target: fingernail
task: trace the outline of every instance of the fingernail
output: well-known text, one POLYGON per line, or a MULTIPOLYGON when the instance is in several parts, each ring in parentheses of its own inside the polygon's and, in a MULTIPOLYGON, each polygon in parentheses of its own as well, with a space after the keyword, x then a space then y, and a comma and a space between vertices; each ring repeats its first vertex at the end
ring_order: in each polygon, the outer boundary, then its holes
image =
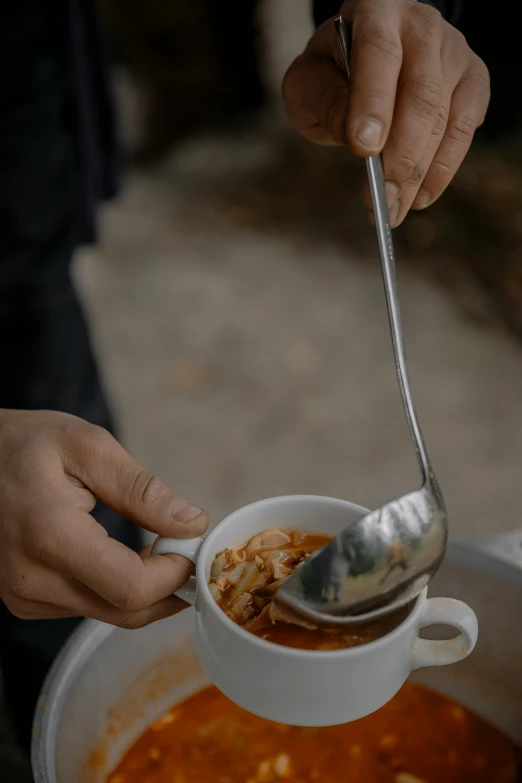
POLYGON ((377 120, 368 118, 359 122, 355 130, 355 136, 361 144, 369 149, 375 149, 379 148, 383 132, 383 125, 377 120))
POLYGON ((385 188, 388 207, 391 207, 394 202, 398 200, 399 192, 399 187, 394 183, 388 180, 385 184, 385 188))
POLYGON ((187 504, 182 507, 174 507, 172 510, 172 516, 177 520, 182 523, 187 523, 192 521, 202 514, 202 510, 192 505, 187 504))
POLYGON ((400 203, 398 201, 394 201, 389 208, 389 216, 390 222, 392 225, 396 223, 398 216, 400 207, 400 203))
POLYGON ((367 209, 367 216, 368 220, 371 225, 375 226, 375 217, 373 211, 369 209, 367 209))
POLYGON ((431 201, 431 197, 429 193, 426 189, 421 189, 417 194, 414 201, 414 207, 418 209, 423 209, 429 206, 431 201))

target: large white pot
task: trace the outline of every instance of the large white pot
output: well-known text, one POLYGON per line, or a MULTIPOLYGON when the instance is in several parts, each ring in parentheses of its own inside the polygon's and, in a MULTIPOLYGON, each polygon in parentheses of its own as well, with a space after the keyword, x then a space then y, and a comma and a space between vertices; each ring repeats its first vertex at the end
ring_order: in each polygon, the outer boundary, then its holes
MULTIPOLYGON (((74 635, 56 662, 45 684, 35 719, 32 757, 36 783, 103 783, 123 753, 149 724, 170 706, 200 689, 207 681, 198 663, 193 641, 194 610, 187 610, 175 617, 138 631, 125 631, 91 621, 85 622, 74 635)), ((418 672, 413 679, 431 686, 470 707, 522 744, 522 533, 517 532, 499 539, 479 544, 455 544, 450 547, 447 558, 430 589, 430 595, 451 595, 468 603, 478 614, 480 632, 477 647, 468 659, 456 665, 418 672)))

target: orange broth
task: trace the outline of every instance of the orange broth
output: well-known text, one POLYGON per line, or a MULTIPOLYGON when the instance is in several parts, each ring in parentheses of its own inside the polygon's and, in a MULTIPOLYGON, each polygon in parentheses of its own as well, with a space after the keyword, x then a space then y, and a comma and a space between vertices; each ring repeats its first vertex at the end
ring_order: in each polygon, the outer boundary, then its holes
POLYGON ((514 744, 489 724, 451 700, 415 684, 407 683, 394 699, 374 714, 353 723, 327 728, 298 728, 270 722, 254 716, 232 703, 212 685, 176 706, 142 735, 124 756, 116 770, 108 778, 107 783, 286 783, 512 783, 518 781, 517 750, 514 744))

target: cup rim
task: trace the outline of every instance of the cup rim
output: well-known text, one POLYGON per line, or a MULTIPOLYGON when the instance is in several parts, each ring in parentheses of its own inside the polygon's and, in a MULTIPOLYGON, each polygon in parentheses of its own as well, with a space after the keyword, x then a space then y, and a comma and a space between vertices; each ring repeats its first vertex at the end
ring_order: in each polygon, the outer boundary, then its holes
POLYGON ((349 648, 338 650, 307 650, 280 645, 252 634, 233 621, 217 604, 210 593, 206 576, 206 561, 211 549, 215 533, 223 525, 232 523, 241 513, 259 506, 283 500, 287 502, 313 500, 332 502, 367 511, 364 507, 342 499, 318 495, 283 495, 256 501, 235 510, 213 528, 201 547, 197 560, 196 576, 199 601, 203 598, 215 616, 219 618, 231 632, 238 634, 242 639, 267 653, 308 660, 323 659, 335 659, 363 654, 367 650, 373 651, 394 641, 394 639, 407 632, 408 628, 414 625, 422 612, 422 608, 427 599, 427 586, 418 596, 408 616, 393 630, 373 641, 349 648))

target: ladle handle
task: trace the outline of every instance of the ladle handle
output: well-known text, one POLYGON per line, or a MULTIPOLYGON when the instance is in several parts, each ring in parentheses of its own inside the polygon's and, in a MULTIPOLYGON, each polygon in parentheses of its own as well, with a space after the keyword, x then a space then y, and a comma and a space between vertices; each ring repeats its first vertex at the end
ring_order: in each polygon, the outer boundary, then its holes
MULTIPOLYGON (((414 405, 408 375, 397 290, 395 261, 385 188, 384 174, 380 154, 366 158, 366 165, 373 205, 389 322, 397 376, 405 413, 424 481, 441 494, 434 476, 414 405)), ((340 16, 334 21, 347 76, 350 76, 351 26, 340 16)))

